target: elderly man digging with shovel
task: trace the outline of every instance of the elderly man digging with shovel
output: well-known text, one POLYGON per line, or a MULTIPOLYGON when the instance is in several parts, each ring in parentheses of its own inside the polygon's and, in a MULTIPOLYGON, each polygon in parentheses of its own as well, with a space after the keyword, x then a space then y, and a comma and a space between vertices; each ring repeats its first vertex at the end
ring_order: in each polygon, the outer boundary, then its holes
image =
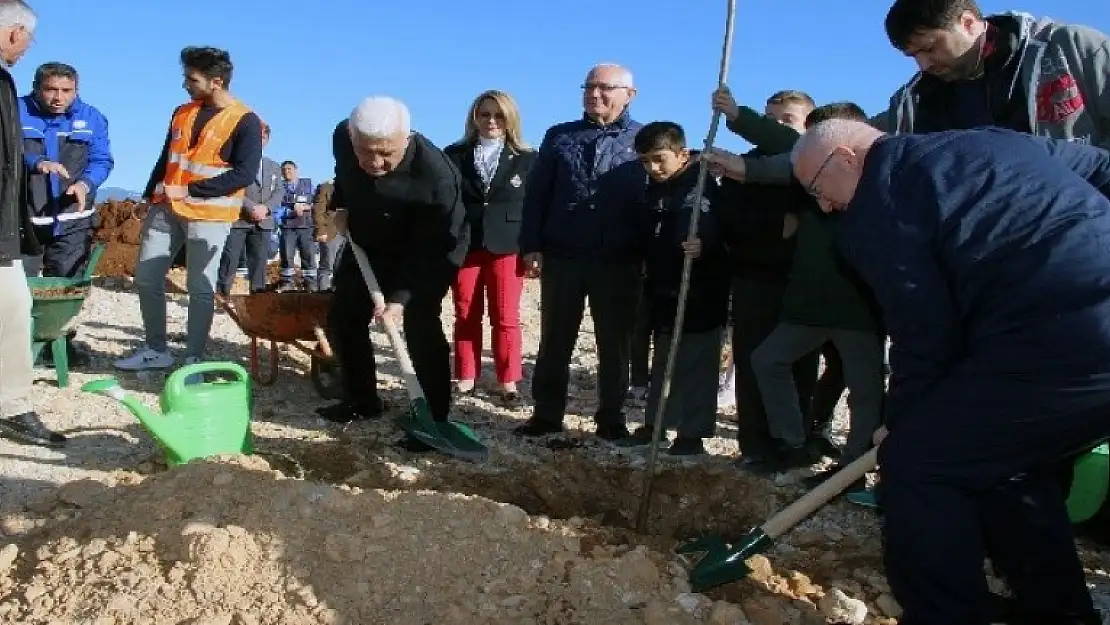
POLYGON ((998 129, 889 136, 864 123, 832 119, 813 128, 796 144, 792 157, 797 178, 827 212, 842 211, 837 228, 837 247, 876 293, 892 340, 887 429, 878 435, 886 571, 893 593, 904 609, 901 625, 986 625, 991 622, 991 600, 982 562, 986 556, 1012 587, 1020 624, 1100 624, 1086 587, 1055 466, 1110 436, 1110 151, 998 129))

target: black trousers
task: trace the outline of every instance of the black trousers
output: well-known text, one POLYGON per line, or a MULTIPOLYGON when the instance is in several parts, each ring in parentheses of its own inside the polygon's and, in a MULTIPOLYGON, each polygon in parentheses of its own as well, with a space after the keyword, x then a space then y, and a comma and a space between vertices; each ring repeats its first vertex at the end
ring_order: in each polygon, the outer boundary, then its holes
POLYGON ((571 360, 588 300, 593 321, 598 361, 598 387, 599 405, 594 418, 599 425, 624 424, 625 418, 623 411, 629 380, 630 347, 642 282, 642 264, 638 262, 618 263, 549 257, 545 256, 541 274, 541 337, 532 383, 532 392, 535 403, 534 420, 561 424, 565 414, 571 360))
POLYGON ((42 256, 28 257, 24 259, 25 274, 31 277, 41 275, 45 277, 62 277, 69 278, 76 277, 85 271, 89 258, 93 240, 93 217, 63 223, 66 225, 60 234, 54 235, 52 226, 35 226, 34 230, 37 240, 43 248, 42 256))
POLYGON ((315 240, 312 228, 284 228, 281 233, 280 240, 281 250, 280 254, 282 273, 281 281, 286 284, 294 278, 294 259, 299 257, 302 276, 306 285, 313 290, 317 284, 317 263, 316 254, 318 245, 315 240))
MULTIPOLYGON (((751 363, 752 352, 761 344, 779 323, 785 283, 780 284, 743 279, 734 279, 732 295, 732 316, 733 322, 732 345, 736 376, 735 387, 738 417, 737 434, 741 452, 766 453, 774 444, 769 432, 767 415, 751 363)), ((819 354, 815 351, 794 362, 793 373, 800 405, 809 406, 817 376, 819 354)))
POLYGON ((878 493, 884 514, 884 553, 886 573, 894 595, 904 609, 901 625, 986 625, 991 622, 992 603, 982 565, 986 556, 1013 590, 1016 610, 1030 624, 1098 624, 1076 548, 1058 470, 1060 462, 1110 436, 1110 391, 1084 389, 1085 381, 1065 381, 1054 391, 1024 389, 1041 383, 1016 376, 991 380, 974 373, 941 379, 908 415, 892 415, 889 435, 879 449, 880 481, 878 493))
POLYGON ((255 225, 247 228, 231 228, 221 258, 218 279, 219 293, 229 296, 244 250, 247 257, 247 264, 250 287, 253 293, 266 289, 266 272, 270 232, 255 225))
MULTIPOLYGON (((335 276, 335 291, 329 316, 329 326, 333 347, 342 372, 344 401, 355 403, 373 403, 377 397, 377 380, 374 350, 369 333, 373 310, 372 301, 356 260, 349 246, 344 251, 335 276)), ((450 349, 440 318, 442 303, 459 269, 445 259, 442 266, 436 269, 434 277, 416 286, 404 310, 403 332, 417 378, 420 383, 433 418, 438 421, 447 421, 451 406, 451 372, 450 349)), ((393 263, 370 258, 370 263, 383 292, 388 293, 396 284, 398 266, 393 263)))

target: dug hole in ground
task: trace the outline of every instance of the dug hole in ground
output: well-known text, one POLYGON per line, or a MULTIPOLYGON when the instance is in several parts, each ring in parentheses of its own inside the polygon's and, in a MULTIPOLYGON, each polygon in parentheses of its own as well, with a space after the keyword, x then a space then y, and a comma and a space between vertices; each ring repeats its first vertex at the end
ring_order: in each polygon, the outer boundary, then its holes
MULTIPOLYGON (((308 359, 297 350, 283 349, 278 384, 255 388, 254 438, 258 456, 218 458, 168 470, 151 437, 113 400, 79 392, 84 382, 111 374, 155 410, 165 374, 115 372, 110 363, 142 341, 139 308, 130 278, 138 242, 138 224, 126 204, 105 206, 99 239, 110 243, 92 293, 84 306, 79 339, 93 351, 93 363, 64 389, 56 388, 53 370, 38 369, 32 400, 47 423, 72 437, 67 449, 54 451, 0 441, 0 531, 0 623, 88 625, 269 624, 509 625, 742 624, 896 623, 899 611, 882 574, 877 516, 869 510, 836 501, 786 535, 769 554, 751 559, 752 576, 703 595, 690 593, 685 571, 669 552, 679 540, 707 530, 735 539, 801 493, 799 471, 770 482, 736 471, 733 415, 723 414, 707 460, 678 462, 662 457, 648 535, 633 532, 646 457, 595 443, 590 433, 596 359, 588 318, 572 368, 568 425, 573 444, 557 450, 510 434, 529 410, 501 407, 484 394, 459 399, 456 417, 473 425, 492 448, 489 461, 480 465, 437 455, 412 456, 389 446, 399 436, 388 422, 357 423, 345 428, 320 421, 312 411, 323 403, 307 379, 308 359)), ((209 356, 246 364, 250 341, 224 313, 216 314, 209 356)), ((405 393, 384 334, 374 333, 384 394, 404 409, 405 393)), ((538 339, 538 285, 531 281, 522 304, 527 380, 530 376, 538 339)), ((1082 552, 1098 601, 1103 602, 1108 554, 1083 541, 1082 552)), ((168 307, 172 347, 181 353, 186 298, 170 295, 168 307)), ((838 434, 845 424, 843 404, 837 417, 838 434)), ((444 323, 451 327, 451 306, 444 305, 444 323)), ((630 422, 642 420, 642 411, 631 409, 630 422)), ((184 285, 180 269, 170 279, 184 285)))

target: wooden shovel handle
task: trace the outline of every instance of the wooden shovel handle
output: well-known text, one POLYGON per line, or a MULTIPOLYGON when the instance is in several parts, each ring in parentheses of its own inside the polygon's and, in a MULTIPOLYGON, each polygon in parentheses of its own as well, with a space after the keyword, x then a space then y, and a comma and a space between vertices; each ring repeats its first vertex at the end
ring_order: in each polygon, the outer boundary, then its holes
POLYGON ((776 539, 837 496, 852 484, 862 478, 877 466, 877 447, 873 447, 870 451, 837 472, 821 484, 766 521, 761 528, 770 539, 776 539))

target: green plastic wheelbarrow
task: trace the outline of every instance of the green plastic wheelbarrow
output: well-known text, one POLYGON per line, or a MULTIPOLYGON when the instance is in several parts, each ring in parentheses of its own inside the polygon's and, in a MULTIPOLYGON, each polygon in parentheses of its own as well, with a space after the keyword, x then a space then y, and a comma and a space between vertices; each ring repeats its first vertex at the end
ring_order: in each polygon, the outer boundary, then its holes
POLYGON ((94 271, 105 247, 103 243, 97 243, 92 249, 87 267, 83 275, 75 278, 43 277, 28 277, 27 281, 32 297, 32 359, 38 363, 48 345, 50 349, 59 388, 68 387, 69 378, 67 346, 67 334, 74 326, 83 304, 91 290, 94 271))

